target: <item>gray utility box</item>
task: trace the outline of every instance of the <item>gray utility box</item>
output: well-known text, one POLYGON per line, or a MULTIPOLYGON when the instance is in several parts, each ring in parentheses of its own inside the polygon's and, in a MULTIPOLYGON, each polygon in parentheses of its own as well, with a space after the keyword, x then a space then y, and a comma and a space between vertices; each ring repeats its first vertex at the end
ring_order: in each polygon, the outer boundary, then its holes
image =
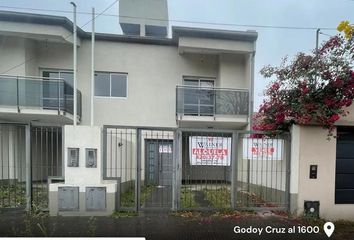
POLYGON ((86 148, 86 167, 89 168, 96 168, 97 166, 97 149, 91 148, 86 148))
POLYGON ((58 187, 58 207, 59 211, 79 211, 79 187, 58 187))
POLYGON ((106 209, 106 187, 86 187, 86 210, 89 211, 105 211, 106 209))
POLYGON ((68 148, 68 161, 67 166, 70 167, 79 167, 79 148, 68 148))

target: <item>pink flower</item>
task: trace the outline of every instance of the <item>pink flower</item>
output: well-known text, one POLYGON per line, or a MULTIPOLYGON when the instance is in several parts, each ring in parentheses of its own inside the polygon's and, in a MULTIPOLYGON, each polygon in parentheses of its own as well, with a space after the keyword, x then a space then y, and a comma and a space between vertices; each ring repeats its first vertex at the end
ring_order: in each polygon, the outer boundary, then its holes
POLYGON ((277 114, 275 117, 277 118, 275 120, 277 124, 280 124, 284 122, 285 120, 285 115, 282 113, 277 114))
POLYGON ((332 122, 335 122, 339 120, 340 118, 341 117, 337 114, 334 114, 334 116, 333 114, 329 120, 332 122))

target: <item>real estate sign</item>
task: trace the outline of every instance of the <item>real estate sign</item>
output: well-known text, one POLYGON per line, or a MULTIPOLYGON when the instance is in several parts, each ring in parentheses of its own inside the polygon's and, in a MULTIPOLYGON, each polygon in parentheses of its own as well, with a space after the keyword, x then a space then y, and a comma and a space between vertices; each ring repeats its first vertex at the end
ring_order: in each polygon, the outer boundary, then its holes
POLYGON ((189 136, 189 143, 190 163, 191 165, 214 166, 230 166, 231 152, 231 137, 226 137, 204 136, 189 136))
POLYGON ((282 160, 283 158, 284 140, 282 139, 278 139, 256 138, 244 138, 243 141, 243 159, 258 160, 282 160))

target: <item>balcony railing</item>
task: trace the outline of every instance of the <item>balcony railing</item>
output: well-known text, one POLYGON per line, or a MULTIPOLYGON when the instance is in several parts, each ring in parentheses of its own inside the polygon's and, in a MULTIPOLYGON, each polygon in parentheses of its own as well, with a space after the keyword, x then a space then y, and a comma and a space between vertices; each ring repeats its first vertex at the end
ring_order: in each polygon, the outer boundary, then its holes
POLYGON ((249 95, 248 90, 243 90, 220 88, 199 87, 189 86, 177 86, 176 91, 176 111, 177 115, 198 116, 231 116, 244 115, 248 116, 249 112, 249 95))
MULTIPOLYGON (((71 86, 62 79, 58 78, 25 77, 21 76, 0 75, 0 108, 17 108, 18 112, 20 113, 22 109, 58 110, 58 113, 63 112, 73 114, 73 87, 71 86)), ((77 89, 77 113, 80 119, 81 117, 81 92, 77 89)))

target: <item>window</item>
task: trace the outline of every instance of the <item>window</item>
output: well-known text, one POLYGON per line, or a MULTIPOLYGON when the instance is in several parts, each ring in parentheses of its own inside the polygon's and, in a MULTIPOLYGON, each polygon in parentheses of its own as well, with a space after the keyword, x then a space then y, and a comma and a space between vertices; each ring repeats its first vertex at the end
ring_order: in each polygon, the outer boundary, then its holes
POLYGON ((184 91, 184 111, 185 115, 207 116, 211 116, 214 114, 215 104, 215 93, 213 89, 214 85, 214 79, 198 78, 184 78, 184 84, 186 87, 184 91))
POLYGON ((337 132, 337 140, 336 163, 336 168, 335 191, 335 204, 354 204, 354 148, 353 150, 354 142, 354 128, 350 127, 338 127, 337 132))
POLYGON ((106 97, 115 97, 126 98, 127 96, 127 74, 109 73, 95 73, 95 96, 106 97))
POLYGON ((52 108, 56 108, 58 105, 58 95, 60 95, 60 108, 64 107, 65 104, 72 105, 73 97, 73 71, 57 70, 43 70, 42 73, 43 81, 42 88, 43 86, 42 95, 43 107, 51 109, 52 108), (55 79, 60 78, 64 80, 64 83, 55 81, 55 79), (64 103, 64 99, 66 99, 68 103, 64 103))

